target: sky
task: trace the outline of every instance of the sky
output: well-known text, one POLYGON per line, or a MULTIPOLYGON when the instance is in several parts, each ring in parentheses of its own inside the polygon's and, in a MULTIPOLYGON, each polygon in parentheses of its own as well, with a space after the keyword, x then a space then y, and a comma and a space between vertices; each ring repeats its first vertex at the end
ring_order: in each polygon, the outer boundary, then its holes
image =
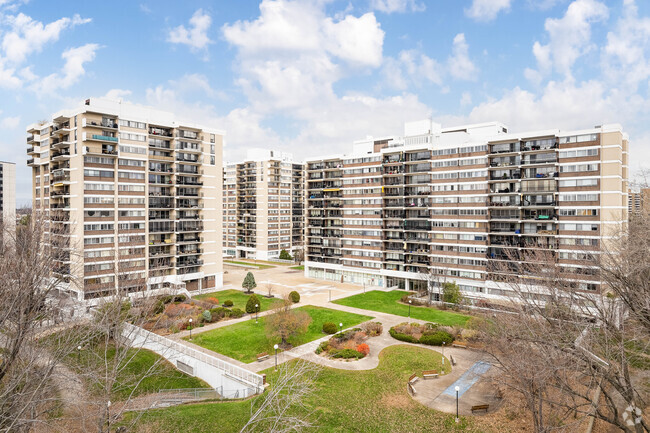
POLYGON ((370 136, 401 135, 404 122, 429 118, 446 126, 489 121, 505 122, 512 132, 556 128, 576 130, 609 123, 620 123, 630 136, 631 172, 650 165, 650 2, 643 0, 358 0, 303 0, 225 1, 121 0, 102 2, 82 0, 0 0, 0 159, 17 163, 17 205, 31 205, 31 175, 26 163, 26 127, 62 109, 75 107, 88 97, 107 97, 170 110, 194 121, 222 129, 226 134, 225 161, 243 159, 248 148, 269 148, 293 153, 296 159, 350 151, 352 141, 370 136))

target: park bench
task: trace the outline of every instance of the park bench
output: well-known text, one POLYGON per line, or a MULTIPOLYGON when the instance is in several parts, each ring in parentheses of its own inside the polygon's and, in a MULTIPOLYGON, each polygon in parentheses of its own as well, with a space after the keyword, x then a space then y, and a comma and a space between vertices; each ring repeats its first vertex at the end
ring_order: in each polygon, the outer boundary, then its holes
POLYGON ((489 404, 484 404, 480 405, 476 405, 471 407, 471 412, 473 413, 476 411, 480 411, 482 410, 486 412, 487 413, 489 408, 489 404))
POLYGON ((466 348, 467 348, 467 343, 461 342, 453 342, 452 345, 453 347, 466 348))
POLYGON ((410 384, 415 384, 419 378, 415 372, 414 374, 409 377, 408 382, 410 384))
POLYGON ((257 355, 257 361, 260 362, 265 360, 269 358, 269 357, 268 353, 264 352, 257 355))
POLYGON ((450 361, 453 367, 454 366, 456 365, 456 362, 453 356, 453 355, 450 354, 450 361))
POLYGON ((407 389, 410 394, 414 396, 416 395, 416 391, 415 389, 410 382, 408 383, 407 384, 407 389))
POLYGON ((431 378, 438 378, 439 374, 438 374, 437 370, 427 370, 422 372, 422 375, 424 379, 431 378))

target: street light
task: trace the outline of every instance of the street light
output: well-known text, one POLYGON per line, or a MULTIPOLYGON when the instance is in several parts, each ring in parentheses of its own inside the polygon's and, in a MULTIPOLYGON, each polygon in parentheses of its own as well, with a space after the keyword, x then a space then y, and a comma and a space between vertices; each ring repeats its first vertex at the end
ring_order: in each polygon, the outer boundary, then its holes
POLYGON ((190 340, 192 340, 192 324, 193 320, 191 317, 189 320, 190 340))
POLYGON ((441 366, 441 370, 444 369, 444 349, 446 344, 447 343, 443 341, 442 344, 442 351, 441 366))
POLYGON ((78 347, 77 345, 78 355, 78 363, 80 363, 80 355, 82 347, 79 345, 78 347))
POLYGON ((342 328, 343 324, 341 322, 340 324, 339 322, 340 332, 342 332, 342 328))
POLYGON ((258 312, 259 308, 258 310, 259 305, 257 304, 255 304, 256 320, 256 325, 258 322, 258 312))
POLYGON ((409 299, 409 305, 408 318, 410 318, 410 314, 411 308, 412 300, 409 299))
POLYGON ((107 418, 108 430, 110 433, 110 408, 111 404, 110 400, 108 401, 107 402, 107 418))
POLYGON ((277 352, 279 347, 278 344, 276 344, 272 347, 274 347, 275 353, 275 371, 277 371, 277 352))
POLYGON ((458 423, 459 421, 459 390, 460 390, 459 386, 455 386, 456 396, 456 417, 455 422, 458 423))

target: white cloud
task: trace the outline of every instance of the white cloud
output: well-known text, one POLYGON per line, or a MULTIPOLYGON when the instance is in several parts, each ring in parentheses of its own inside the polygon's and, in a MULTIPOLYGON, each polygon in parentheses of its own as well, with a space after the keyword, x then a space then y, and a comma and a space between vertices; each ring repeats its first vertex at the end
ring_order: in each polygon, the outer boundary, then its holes
POLYGON ((472 96, 470 92, 463 92, 461 96, 460 104, 462 107, 471 105, 472 103, 472 96))
POLYGON ((386 13, 390 14, 396 12, 402 13, 409 12, 420 12, 425 10, 426 8, 425 4, 416 0, 370 0, 370 7, 375 10, 386 13))
POLYGON ((18 127, 20 123, 21 117, 19 116, 7 116, 9 117, 4 117, 0 122, 0 127, 4 130, 9 129, 13 129, 18 127))
POLYGON ((572 77, 572 68, 577 59, 585 54, 593 48, 591 41, 591 24, 607 20, 609 13, 608 8, 602 3, 596 0, 575 0, 569 6, 561 19, 549 18, 545 21, 545 29, 548 34, 549 42, 545 46, 536 41, 532 48, 537 61, 540 74, 546 74, 554 70, 566 77, 572 77))
POLYGON ((501 11, 508 11, 511 6, 512 0, 473 0, 472 4, 469 8, 465 9, 465 15, 476 21, 487 22, 494 20, 501 11))
POLYGON ((97 51, 100 47, 99 45, 90 43, 79 47, 67 49, 61 56, 65 63, 60 73, 54 73, 47 76, 36 82, 32 85, 32 89, 39 94, 49 94, 54 93, 59 89, 65 89, 70 87, 77 82, 81 77, 85 75, 85 69, 84 64, 93 61, 97 51))
POLYGON ((110 89, 104 96, 105 98, 115 100, 120 100, 131 95, 132 91, 125 89, 119 89, 115 88, 117 89, 110 89))
POLYGON ((453 41, 452 54, 447 61, 450 75, 455 79, 460 80, 476 80, 477 71, 476 67, 469 57, 469 48, 463 33, 461 33, 456 35, 453 41))
POLYGON ((411 84, 417 87, 427 83, 433 83, 439 85, 443 85, 443 74, 445 74, 444 66, 440 65, 436 60, 431 58, 415 49, 401 51, 396 59, 392 58, 386 58, 382 72, 384 76, 384 80, 389 87, 395 88, 401 90, 407 89, 411 84))
POLYGON ((183 25, 178 26, 170 31, 167 40, 168 42, 176 44, 183 44, 189 46, 192 51, 195 51, 207 49, 207 46, 214 42, 208 37, 208 32, 212 23, 212 19, 208 13, 204 13, 202 9, 198 9, 190 19, 188 29, 183 25))
POLYGON ((82 18, 77 14, 71 18, 65 17, 44 26, 42 22, 34 20, 28 16, 21 13, 16 16, 8 16, 4 17, 8 26, 11 30, 7 31, 2 38, 2 47, 5 59, 8 63, 17 64, 23 63, 30 54, 36 52, 40 52, 47 43, 57 41, 61 33, 64 29, 71 28, 77 25, 88 23, 92 20, 82 18))
POLYGON ((603 69, 607 78, 613 82, 627 87, 629 91, 636 92, 640 83, 647 81, 650 76, 650 28, 650 17, 639 17, 636 3, 632 0, 625 0, 623 14, 616 24, 614 29, 608 33, 606 46, 602 49, 603 61, 603 69))
POLYGON ((381 64, 384 33, 372 12, 358 18, 350 15, 337 22, 329 18, 324 21, 324 39, 327 43, 326 50, 340 59, 353 65, 376 67, 381 64))

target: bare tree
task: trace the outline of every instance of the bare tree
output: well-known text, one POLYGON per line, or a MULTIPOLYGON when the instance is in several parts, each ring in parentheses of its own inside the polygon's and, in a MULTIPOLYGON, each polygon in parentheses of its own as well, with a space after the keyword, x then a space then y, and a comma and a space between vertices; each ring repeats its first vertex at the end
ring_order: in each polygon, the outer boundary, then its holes
POLYGON ((267 297, 270 298, 272 298, 273 297, 274 287, 273 283, 269 280, 267 280, 265 285, 267 293, 267 297))
MULTIPOLYGON (((586 250, 575 250, 575 260, 582 260, 582 267, 572 269, 579 275, 568 273, 568 269, 559 265, 552 249, 532 249, 510 253, 509 260, 493 270, 495 278, 502 278, 504 287, 511 290, 513 313, 494 316, 495 326, 490 327, 487 348, 509 379, 508 384, 525 398, 534 421, 536 432, 547 432, 553 425, 545 422, 544 412, 564 421, 569 414, 578 418, 591 415, 627 432, 648 432, 648 426, 645 420, 630 424, 624 410, 629 407, 643 407, 647 391, 638 379, 631 363, 629 344, 639 345, 647 351, 649 335, 648 330, 641 326, 648 297, 635 296, 648 282, 642 278, 636 279, 632 274, 646 271, 649 262, 638 263, 648 257, 627 255, 629 244, 619 243, 616 249, 605 249, 601 256, 586 250), (602 293, 588 291, 578 283, 582 276, 603 280, 602 293), (595 405, 591 402, 597 389, 602 395, 601 404, 595 405), (521 371, 534 370, 534 379, 521 371)), ((624 231, 620 238, 629 239, 624 231)), ((648 234, 646 230, 645 235, 647 248, 648 234)))
POLYGON ((266 321, 267 331, 269 335, 276 336, 281 339, 281 347, 286 347, 290 346, 288 340, 292 337, 302 332, 305 332, 311 321, 310 315, 303 311, 297 311, 292 309, 293 303, 288 295, 281 300, 274 303, 273 308, 273 314, 266 317, 266 321))
POLYGON ((313 411, 308 408, 306 400, 315 391, 315 382, 320 371, 318 365, 302 360, 297 361, 284 363, 280 366, 277 378, 266 393, 253 400, 251 404, 251 415, 248 421, 241 430, 241 433, 263 432, 271 433, 300 432, 315 426, 310 419, 313 411))

